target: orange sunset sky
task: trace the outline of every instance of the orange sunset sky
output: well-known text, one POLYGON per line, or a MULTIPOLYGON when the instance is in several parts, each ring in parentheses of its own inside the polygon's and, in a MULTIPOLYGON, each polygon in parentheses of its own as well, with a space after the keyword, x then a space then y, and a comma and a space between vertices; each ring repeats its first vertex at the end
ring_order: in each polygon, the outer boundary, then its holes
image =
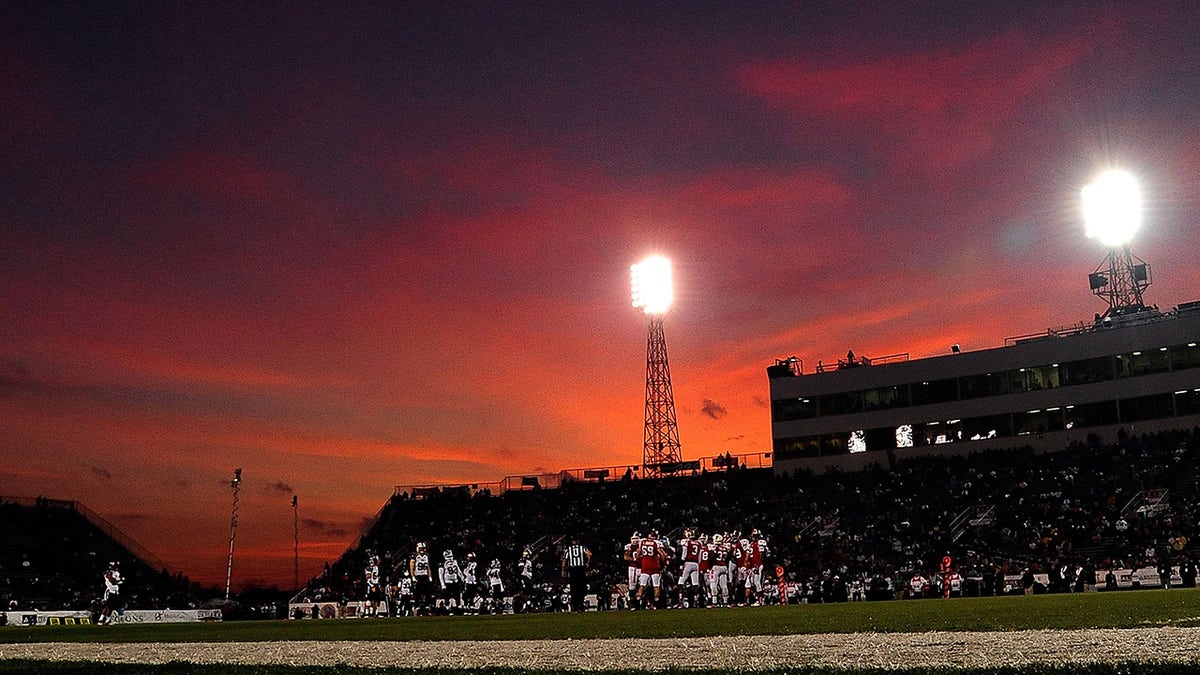
POLYGON ((684 458, 771 450, 766 365, 795 354, 809 367, 845 354, 919 356, 1000 346, 1005 337, 1083 321, 1104 308, 1085 283, 1105 251, 1083 235, 1078 190, 1101 169, 1119 164, 1141 178, 1146 222, 1133 247, 1155 270, 1147 300, 1164 308, 1200 298, 1200 5, 1189 2, 850 2, 660 3, 4 3, 0 22, 0 496, 78 499, 195 581, 224 582, 233 468, 244 469, 234 584, 292 584, 292 494, 299 495, 302 578, 336 558, 398 485, 496 481, 505 475, 640 462, 647 324, 629 302, 629 265, 652 251, 672 257, 678 287, 666 329, 684 458))

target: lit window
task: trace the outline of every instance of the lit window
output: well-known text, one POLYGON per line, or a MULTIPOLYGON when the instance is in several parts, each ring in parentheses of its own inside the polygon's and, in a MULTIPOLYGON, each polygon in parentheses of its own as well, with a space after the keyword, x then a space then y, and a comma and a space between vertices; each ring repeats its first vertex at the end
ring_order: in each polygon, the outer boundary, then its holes
POLYGON ((852 454, 864 452, 867 450, 865 435, 865 430, 857 430, 851 432, 849 435, 848 444, 849 452, 852 454))
POLYGON ((895 434, 896 448, 908 448, 914 446, 913 437, 913 425, 905 424, 896 428, 895 434))

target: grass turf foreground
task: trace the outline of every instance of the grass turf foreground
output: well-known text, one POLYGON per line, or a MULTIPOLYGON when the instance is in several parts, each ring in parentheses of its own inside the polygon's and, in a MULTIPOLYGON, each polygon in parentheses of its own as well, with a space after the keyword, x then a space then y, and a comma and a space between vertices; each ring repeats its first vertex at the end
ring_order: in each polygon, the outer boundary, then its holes
POLYGON ((0 643, 63 642, 244 642, 303 640, 331 641, 490 640, 658 638, 874 632, 982 631, 1200 626, 1200 588, 1099 593, 807 605, 655 611, 381 619, 222 622, 207 624, 126 624, 110 626, 11 626, 0 629, 0 643))
MULTIPOLYGON (((577 671, 557 670, 531 670, 503 668, 490 668, 473 670, 455 669, 426 669, 362 668, 339 666, 320 667, 200 665, 180 662, 156 665, 96 663, 89 662, 0 661, 0 675, 16 674, 81 675, 259 675, 328 675, 333 672, 351 675, 454 675, 470 673, 474 675, 557 675, 569 673, 577 675, 577 671)), ((981 669, 929 668, 884 669, 794 668, 753 671, 759 675, 1054 675, 1193 675, 1197 667, 1185 664, 1141 663, 1120 663, 1122 664, 1038 665, 981 669)), ((732 671, 717 669, 693 670, 668 669, 656 672, 671 675, 725 675, 732 671)), ((603 671, 608 675, 641 675, 646 671, 626 670, 603 671)))

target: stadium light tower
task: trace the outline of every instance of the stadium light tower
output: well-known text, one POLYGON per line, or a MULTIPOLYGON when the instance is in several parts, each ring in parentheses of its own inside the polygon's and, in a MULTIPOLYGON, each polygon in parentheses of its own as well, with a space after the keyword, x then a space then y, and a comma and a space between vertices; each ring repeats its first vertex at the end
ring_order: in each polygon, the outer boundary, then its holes
POLYGON ((654 255, 631 267, 633 307, 642 311, 649 321, 649 330, 647 354, 643 465, 645 475, 662 475, 664 465, 679 462, 681 457, 679 436, 662 319, 673 303, 673 296, 670 260, 662 256, 654 255))
POLYGON ((225 595, 225 601, 228 602, 231 596, 231 581, 234 547, 237 522, 238 503, 242 469, 237 467, 234 473, 234 477, 231 483, 233 497, 229 546, 225 595))
POLYGON ((1109 306, 1102 318, 1144 312, 1143 292, 1151 283, 1149 265, 1132 254, 1129 246, 1141 223, 1141 193, 1136 178, 1124 171, 1113 169, 1104 172, 1082 189, 1082 208, 1087 236, 1098 240, 1109 249, 1106 259, 1089 277, 1089 286, 1093 293, 1107 302, 1109 306))
POLYGON ((294 526, 294 586, 295 591, 299 592, 299 559, 298 555, 299 547, 298 507, 298 495, 292 494, 292 503, 294 526))

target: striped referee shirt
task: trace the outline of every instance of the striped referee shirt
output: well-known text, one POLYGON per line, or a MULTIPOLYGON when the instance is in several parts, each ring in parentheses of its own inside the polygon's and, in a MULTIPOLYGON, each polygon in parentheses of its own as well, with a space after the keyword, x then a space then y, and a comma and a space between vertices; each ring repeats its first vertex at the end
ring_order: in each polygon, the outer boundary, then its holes
POLYGON ((563 554, 563 560, 568 568, 577 568, 584 567, 587 563, 587 558, 590 554, 587 548, 580 544, 572 544, 565 548, 563 554))

